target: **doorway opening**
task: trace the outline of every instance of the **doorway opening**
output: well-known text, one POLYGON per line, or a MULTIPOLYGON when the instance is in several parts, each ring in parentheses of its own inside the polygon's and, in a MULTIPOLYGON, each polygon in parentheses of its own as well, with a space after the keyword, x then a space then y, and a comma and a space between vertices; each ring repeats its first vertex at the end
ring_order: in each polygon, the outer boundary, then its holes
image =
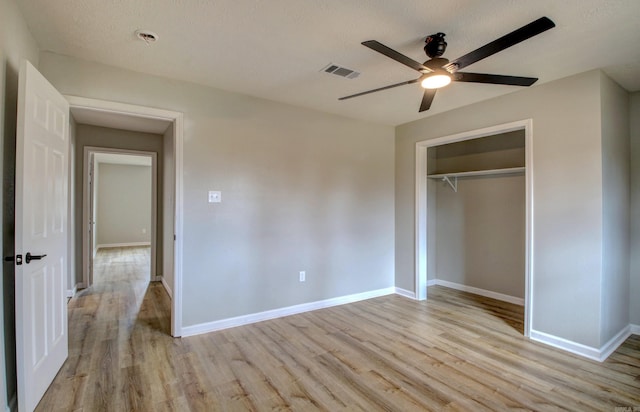
MULTIPOLYGON (((148 267, 138 269, 148 273, 147 281, 164 281, 163 276, 157 276, 157 247, 162 245, 162 238, 159 234, 157 226, 158 206, 158 193, 157 154, 153 152, 101 148, 84 146, 83 194, 83 234, 83 245, 87 261, 83 277, 83 287, 90 287, 94 282, 94 276, 97 260, 101 266, 114 264, 107 257, 121 259, 135 248, 140 255, 135 261, 140 265, 140 256, 146 256, 143 260, 148 261, 148 267), (106 249, 121 249, 120 257, 112 250, 107 253, 106 249), (95 259, 102 250, 101 259, 95 259)), ((165 284, 165 288, 169 291, 171 287, 165 284)), ((109 273, 104 271, 103 277, 109 273)))
MULTIPOLYGON (((416 184, 415 193, 416 205, 415 228, 415 298, 419 300, 427 300, 427 285, 439 284, 435 274, 436 245, 438 241, 435 234, 436 225, 435 214, 437 204, 433 191, 436 181, 446 185, 455 193, 458 189, 458 178, 476 178, 480 176, 524 174, 524 273, 513 274, 524 277, 524 335, 529 337, 532 321, 532 271, 533 207, 533 194, 532 119, 515 122, 428 140, 416 142, 416 184), (524 152, 522 156, 523 163, 517 167, 509 166, 490 167, 486 170, 467 170, 460 172, 445 171, 445 173, 438 173, 434 164, 438 160, 434 157, 437 152, 434 148, 500 135, 510 135, 514 133, 524 136, 524 152)), ((486 293, 485 296, 506 300, 506 295, 497 293, 492 296, 486 293)), ((473 293, 480 292, 480 288, 469 287, 464 289, 473 293)), ((447 282, 440 283, 447 287, 447 282)))
MULTIPOLYGON (((161 273, 161 279, 156 278, 152 280, 161 280, 171 299, 171 335, 177 337, 182 335, 182 230, 183 225, 182 210, 182 172, 183 118, 182 113, 166 110, 74 96, 65 96, 69 104, 71 114, 78 125, 87 125, 143 133, 152 133, 161 136, 162 156, 157 157, 155 162, 162 178, 158 188, 162 195, 157 202, 157 221, 163 226, 162 237, 157 243, 156 255, 162 255, 157 260, 155 269, 151 270, 151 277, 161 273)), ((72 237, 70 251, 70 262, 75 261, 75 255, 79 256, 76 267, 69 271, 75 275, 75 279, 70 279, 70 288, 83 286, 84 279, 88 279, 89 264, 88 255, 90 250, 82 238, 88 238, 89 213, 85 213, 80 201, 80 207, 69 207, 69 233, 80 234, 72 237), (75 224, 73 217, 77 214, 83 216, 82 221, 75 224)), ((81 187, 75 186, 75 190, 69 191, 79 197, 83 197, 81 187)), ((82 160, 76 158, 74 168, 84 168, 82 160)), ((119 147, 111 145, 110 150, 118 151, 119 147)), ((72 198, 70 204, 75 204, 72 198)))

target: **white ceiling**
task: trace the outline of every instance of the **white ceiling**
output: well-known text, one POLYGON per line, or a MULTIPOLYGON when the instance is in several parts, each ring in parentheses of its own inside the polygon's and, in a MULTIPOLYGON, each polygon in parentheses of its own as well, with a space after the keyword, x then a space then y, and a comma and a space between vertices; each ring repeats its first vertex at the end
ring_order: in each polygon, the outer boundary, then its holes
POLYGON ((445 32, 448 48, 444 57, 454 59, 542 16, 552 18, 557 27, 468 67, 466 71, 539 77, 539 84, 596 68, 602 68, 629 91, 640 91, 640 0, 394 0, 177 0, 169 1, 147 0, 19 0, 19 4, 40 49, 137 71, 188 81, 263 98, 385 124, 396 125, 518 90, 518 87, 463 83, 455 83, 439 91, 429 112, 417 113, 422 91, 417 83, 345 101, 337 101, 338 97, 419 77, 418 73, 361 45, 362 41, 375 39, 421 62, 427 59, 422 49, 425 36, 438 32, 445 32), (358 78, 351 80, 320 72, 330 62, 362 72, 358 78), (143 28, 159 34, 159 41, 150 46, 137 39, 134 31, 143 28))

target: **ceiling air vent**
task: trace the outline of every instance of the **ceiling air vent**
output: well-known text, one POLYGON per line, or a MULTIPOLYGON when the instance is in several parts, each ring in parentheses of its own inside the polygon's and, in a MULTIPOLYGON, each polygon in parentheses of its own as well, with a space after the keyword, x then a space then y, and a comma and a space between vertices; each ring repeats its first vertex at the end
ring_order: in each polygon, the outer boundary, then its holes
POLYGON ((146 30, 140 29, 135 31, 135 34, 137 38, 143 41, 148 45, 150 45, 158 40, 158 35, 153 32, 146 30))
POLYGON ((350 69, 336 65, 337 64, 330 63, 322 69, 322 71, 342 77, 350 79, 354 79, 360 75, 360 73, 350 69))

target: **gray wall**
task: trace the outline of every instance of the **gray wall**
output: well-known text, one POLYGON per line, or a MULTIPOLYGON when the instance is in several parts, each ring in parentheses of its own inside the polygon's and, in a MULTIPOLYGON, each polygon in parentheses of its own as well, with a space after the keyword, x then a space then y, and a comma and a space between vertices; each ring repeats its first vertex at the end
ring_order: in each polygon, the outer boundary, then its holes
POLYGON ((507 176, 502 175, 458 179, 458 192, 454 192, 448 184, 439 181, 436 187, 436 229, 434 246, 436 250, 435 263, 436 279, 443 280, 496 292, 524 299, 525 261, 525 175, 507 176))
POLYGON ((103 245, 141 243, 149 243, 151 239, 151 222, 152 170, 151 166, 127 165, 121 164, 99 163, 99 174, 100 178, 97 188, 98 197, 97 202, 98 207, 97 220, 97 241, 99 246, 103 245))
POLYGON ((161 181, 163 182, 163 205, 172 205, 164 208, 163 213, 158 213, 158 216, 162 216, 163 224, 163 239, 164 243, 162 275, 164 279, 164 284, 171 296, 173 294, 174 276, 174 218, 173 213, 175 201, 175 178, 173 170, 174 156, 172 143, 174 135, 173 127, 169 127, 163 137, 163 158, 157 161, 163 163, 163 177, 161 181), (173 245, 169 248, 165 246, 173 245))
POLYGON ((44 52, 41 56, 41 71, 62 93, 169 109, 184 112, 184 188, 183 325, 188 326, 303 303, 394 286, 394 128, 382 126, 196 85, 137 73, 44 52), (207 190, 221 190, 223 203, 207 204, 207 190), (299 283, 297 273, 302 270, 307 271, 307 282, 299 283))
MULTIPOLYGON (((15 172, 15 135, 16 129, 18 77, 21 59, 28 59, 37 69, 39 50, 14 0, 0 0, 0 163, 2 174, 3 189, 0 195, 0 204, 2 208, 2 246, 3 256, 14 255, 14 210, 15 194, 14 190, 15 172)), ((6 379, 0 377, 0 408, 4 408, 8 400, 16 397, 15 330, 14 264, 2 262, 3 281, 0 285, 1 291, 3 316, 0 316, 0 342, 4 343, 4 353, 0 352, 0 369, 6 369, 6 379)))
MULTIPOLYGON (((76 140, 74 157, 75 165, 75 183, 73 189, 75 193, 75 207, 77 211, 82 211, 83 159, 85 146, 108 148, 116 148, 142 151, 157 152, 157 159, 163 159, 163 136, 150 133, 135 132, 94 126, 82 124, 78 124, 76 128, 76 140)), ((162 245, 163 239, 163 221, 162 216, 163 210, 162 206, 163 194, 163 171, 162 162, 158 160, 158 190, 157 196, 158 208, 157 230, 156 237, 157 244, 156 253, 156 275, 161 276, 163 257, 162 245)), ((76 283, 82 282, 82 247, 76 247, 76 272, 75 279, 76 283)), ((76 245, 82 245, 82 213, 78 212, 75 217, 75 233, 76 245)))
POLYGON ((631 95, 630 100, 630 124, 631 146, 631 188, 630 192, 631 201, 630 205, 631 213, 631 224, 630 283, 629 294, 630 292, 630 322, 635 325, 640 325, 640 214, 640 92, 636 92, 631 95))
POLYGON ((612 80, 602 73, 601 78, 602 138, 603 209, 603 266, 602 277, 602 330, 600 345, 604 345, 619 332, 629 324, 629 281, 630 247, 630 138, 629 94, 612 80))
POLYGON ((525 166, 525 152, 524 129, 515 131, 436 146, 428 148, 427 174, 435 174, 479 170, 501 169, 525 166))
POLYGON ((600 342, 600 289, 602 261, 602 168, 600 110, 600 72, 593 71, 527 89, 400 126, 396 130, 396 285, 409 290, 414 290, 415 142, 528 118, 533 119, 534 237, 533 329, 597 348, 600 342))

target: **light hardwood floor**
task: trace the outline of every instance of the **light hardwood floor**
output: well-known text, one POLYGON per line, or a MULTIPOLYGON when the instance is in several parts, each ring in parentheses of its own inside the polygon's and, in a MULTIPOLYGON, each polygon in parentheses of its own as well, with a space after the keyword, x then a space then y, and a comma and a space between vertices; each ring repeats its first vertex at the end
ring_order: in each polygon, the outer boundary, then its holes
POLYGON ((429 288, 428 302, 417 302, 398 296, 389 296, 182 339, 169 337, 169 300, 160 283, 148 284, 148 250, 143 248, 110 250, 99 255, 94 287, 81 293, 69 302, 70 356, 38 407, 39 411, 223 411, 266 410, 324 411, 527 410, 615 411, 617 407, 640 406, 640 337, 632 336, 604 363, 586 360, 525 339, 522 335, 522 307, 440 287, 429 288))

